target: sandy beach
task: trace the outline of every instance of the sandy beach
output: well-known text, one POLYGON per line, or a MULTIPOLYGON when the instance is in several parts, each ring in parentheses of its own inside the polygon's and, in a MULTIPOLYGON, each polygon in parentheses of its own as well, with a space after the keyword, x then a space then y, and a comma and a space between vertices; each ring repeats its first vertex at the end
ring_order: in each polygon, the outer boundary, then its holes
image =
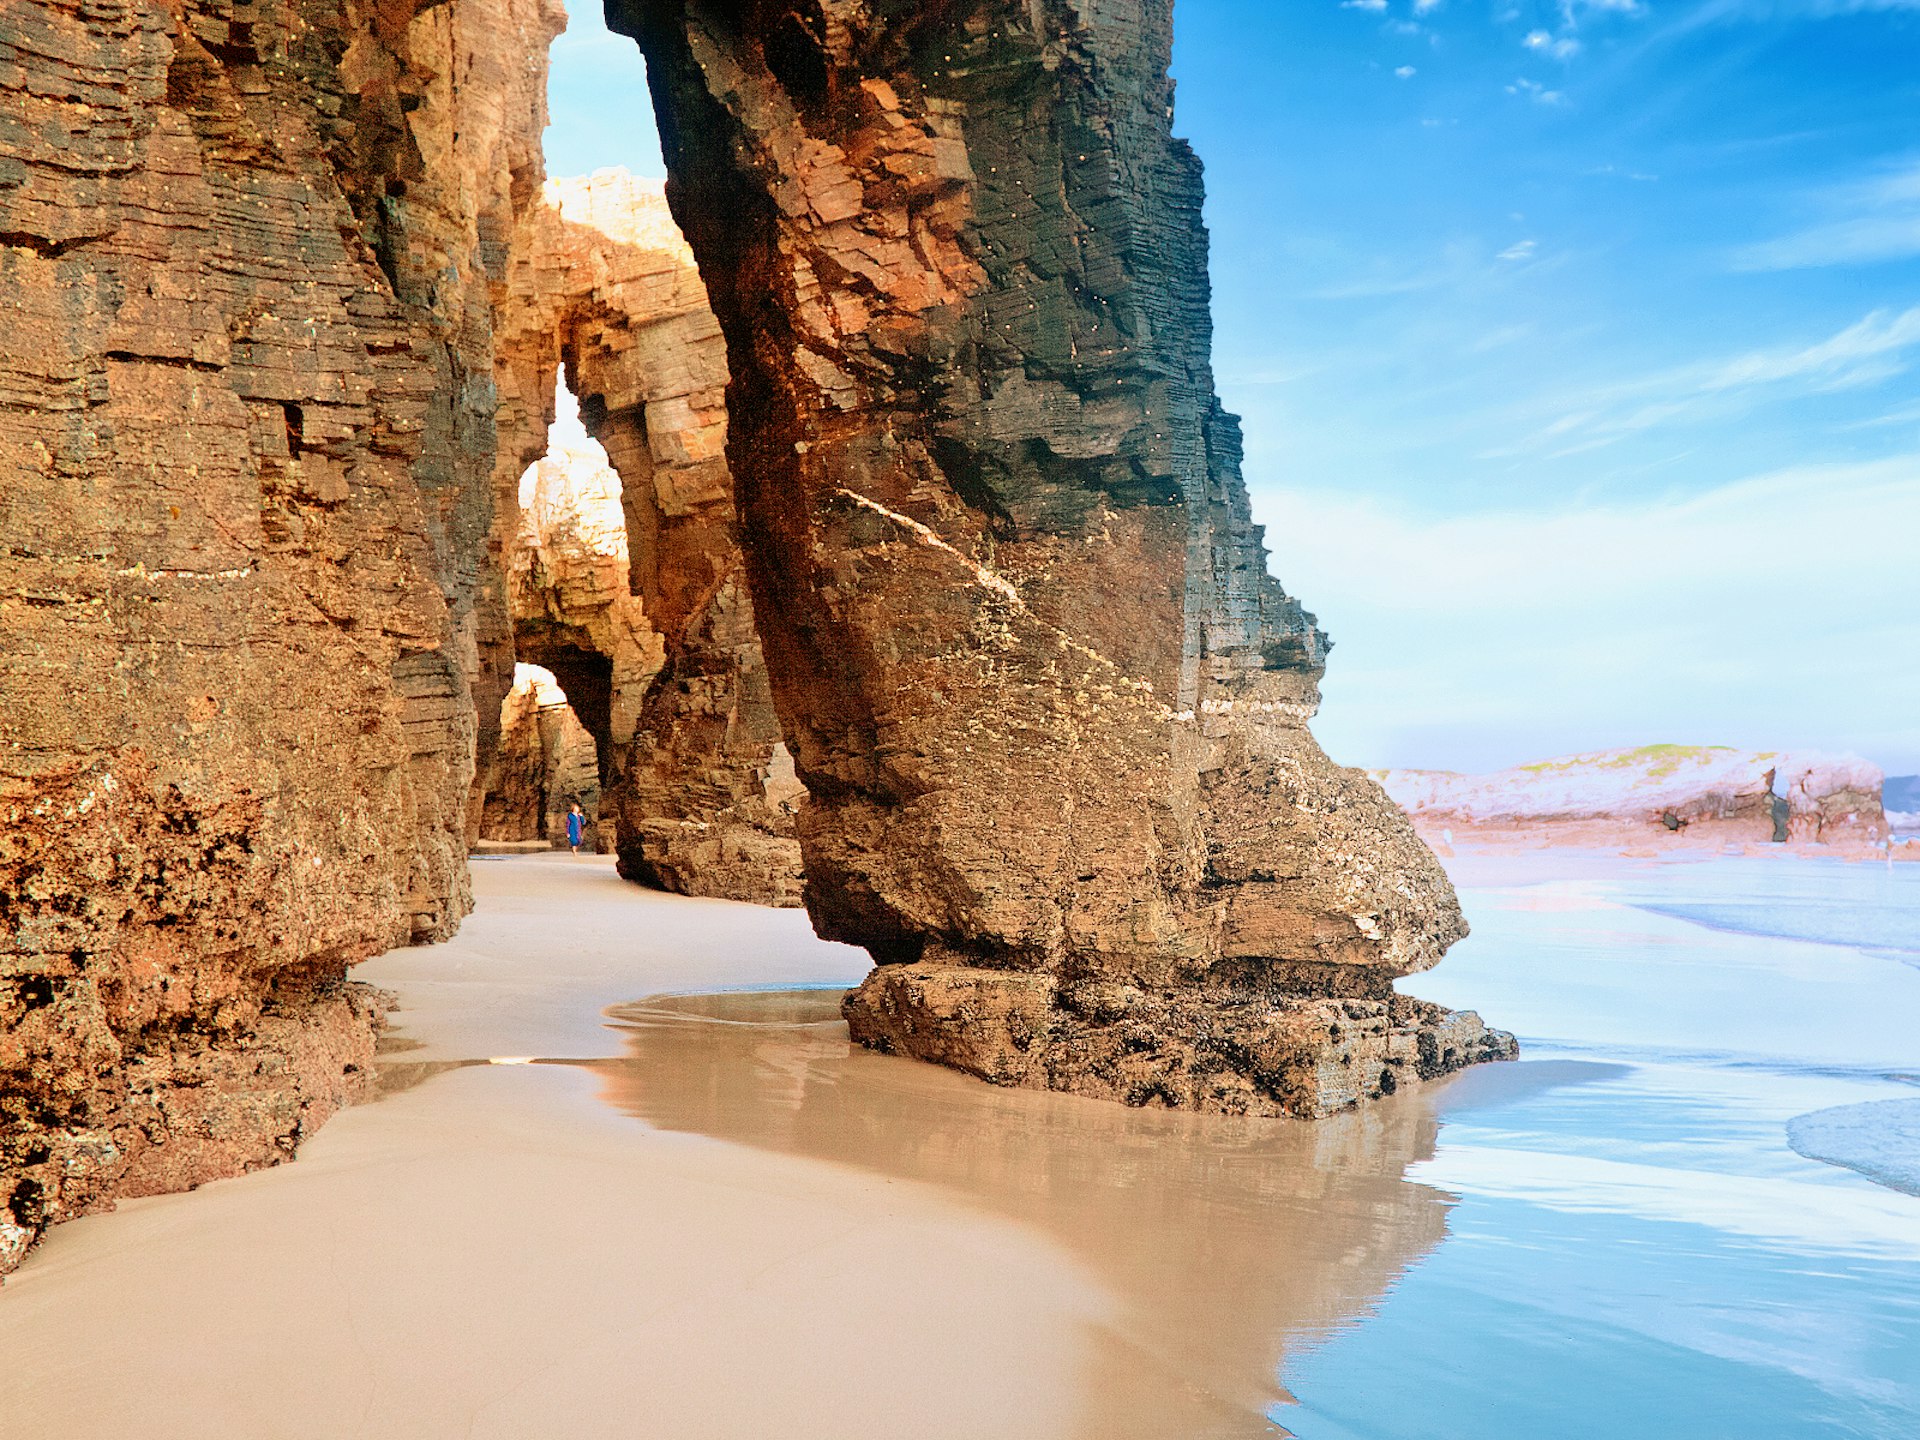
POLYGON ((788 1435, 1270 1435, 1278 1333, 1351 1314, 1444 1232, 1445 1197, 1400 1175, 1431 1152, 1435 1123, 1427 1100, 1393 1102, 1319 1126, 1153 1114, 1072 1097, 996 1090, 952 1073, 851 1048, 835 1006, 866 957, 814 939, 803 914, 661 895, 622 884, 601 859, 533 855, 475 862, 480 909, 453 943, 388 954, 357 973, 399 994, 379 1099, 339 1115, 286 1166, 69 1224, 53 1233, 0 1293, 0 1407, 9 1437, 788 1435), (835 988, 675 1000, 672 993, 801 984, 835 988))
POLYGON ((813 939, 803 914, 654 895, 623 884, 599 858, 531 857, 475 863, 480 909, 454 943, 384 956, 359 973, 398 992, 396 1093, 341 1114, 287 1166, 74 1223, 52 1234, 0 1295, 0 1410, 8 1437, 637 1435, 1074 1434, 1111 1302, 1090 1275, 1015 1226, 984 1219, 926 1189, 646 1128, 597 1101, 600 1078, 576 1066, 470 1062, 613 1056, 621 1043, 599 1014, 606 1005, 665 989, 854 978, 865 957, 813 939))
POLYGON ((1895 1072, 1920 977, 1897 957, 1728 930, 1721 909, 1682 919, 1672 898, 1635 902, 1620 886, 1708 885, 1730 905, 1748 892, 1894 883, 1853 867, 1676 869, 1595 858, 1461 861, 1482 931, 1424 991, 1488 993, 1534 1037, 1521 1063, 1488 1067, 1318 1123, 1199 1117, 990 1085, 849 1045, 836 1003, 866 958, 812 938, 803 914, 667 896, 624 885, 600 859, 539 855, 476 861, 480 908, 454 943, 387 954, 359 972, 400 995, 376 1099, 339 1115, 286 1166, 58 1227, 0 1293, 0 1429, 19 1437, 662 1436, 1246 1436, 1383 1437, 1531 1432, 1622 1365, 1648 1415, 1685 1415, 1691 1396, 1753 1394, 1749 1434, 1899 1434, 1912 1397, 1858 1399, 1890 1380, 1916 1264, 1911 1199, 1788 1149, 1784 1121, 1800 1111, 1912 1094, 1895 1072), (1748 1301, 1860 1337, 1809 1371, 1804 1340, 1743 1330, 1748 1301), (1535 1381, 1487 1390, 1449 1348, 1508 1354, 1535 1381), (1818 1258, 1815 1270, 1779 1268, 1787 1252, 1818 1258))

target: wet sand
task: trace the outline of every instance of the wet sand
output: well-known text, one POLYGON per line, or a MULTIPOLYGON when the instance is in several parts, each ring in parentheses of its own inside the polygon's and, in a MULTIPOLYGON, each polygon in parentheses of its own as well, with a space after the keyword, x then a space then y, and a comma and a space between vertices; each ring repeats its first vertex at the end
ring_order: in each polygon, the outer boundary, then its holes
POLYGON ((1422 1094, 1402 1095, 1315 1124, 1131 1109, 1061 1094, 992 1088, 949 1071, 853 1047, 838 1016, 839 990, 663 997, 614 1011, 628 1031, 628 1055, 591 1064, 612 1104, 650 1123, 928 1185, 1036 1232, 1098 1279, 1117 1303, 1111 1322, 1109 1412, 1091 1433, 1175 1436, 1276 1434, 1263 1415, 1291 1399, 1276 1380, 1285 1348, 1352 1324, 1445 1236, 1451 1196, 1405 1178, 1408 1167, 1433 1158, 1441 1117, 1615 1075, 1617 1066, 1575 1062, 1482 1067, 1422 1094))
MULTIPOLYGON (((60 1227, 0 1292, 0 1411, 6 1436, 822 1436, 1234 1436, 1271 1434, 1278 1335, 1354 1316, 1444 1234, 1447 1197, 1402 1175, 1432 1152, 1438 1098, 1413 1096, 1323 1126, 1144 1114, 1070 1097, 998 1091, 949 1073, 852 1049, 826 992, 630 1002, 646 994, 855 982, 865 955, 813 939, 801 914, 661 896, 624 886, 599 859, 541 856, 475 862, 480 908, 454 943, 381 957, 359 973, 401 994, 384 1098, 340 1115, 287 1166, 60 1227), (618 1029, 602 1013, 626 1001, 618 1029)), ((1523 1065, 1486 1085, 1552 1083, 1523 1065)))
POLYGON ((1314 1125, 1140 1112, 1068 1096, 1005 1090, 849 1046, 834 1003, 866 959, 812 939, 800 914, 651 895, 620 884, 601 861, 546 855, 475 863, 481 908, 454 944, 382 957, 365 972, 404 997, 382 1100, 339 1116, 286 1167, 60 1228, 0 1294, 0 1436, 92 1436, 1237 1437, 1298 1432, 1312 1440, 1474 1440, 1488 1434, 1602 1440, 1621 1434, 1908 1440, 1920 1422, 1920 1202, 1886 1178, 1912 1158, 1880 1116, 1912 1107, 1920 985, 1913 872, 1775 856, 1690 864, 1559 853, 1454 859, 1476 930, 1415 993, 1482 1009, 1522 1033, 1525 1057, 1314 1125), (1833 1145, 1797 1154, 1788 1132, 1865 1115, 1833 1145))
POLYGON ((455 943, 381 957, 361 973, 401 994, 402 1078, 424 1082, 338 1116, 287 1166, 59 1227, 0 1292, 0 1432, 12 1440, 100 1437, 461 1437, 979 1435, 1044 1436, 1083 1433, 1109 1300, 1095 1280, 1040 1239, 917 1186, 648 1128, 599 1103, 595 1076, 572 1065, 458 1065, 472 1059, 610 1055, 621 1043, 599 1014, 607 1004, 663 988, 857 977, 865 956, 815 941, 799 913, 648 895, 618 881, 604 861, 538 857, 476 863, 480 908, 455 943))

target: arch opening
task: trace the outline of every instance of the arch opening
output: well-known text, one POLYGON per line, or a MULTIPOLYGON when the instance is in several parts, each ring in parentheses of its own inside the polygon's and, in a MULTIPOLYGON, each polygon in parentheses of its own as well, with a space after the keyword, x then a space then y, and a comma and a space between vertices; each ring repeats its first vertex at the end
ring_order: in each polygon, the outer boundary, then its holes
POLYGON ((592 852, 611 847, 601 813, 600 745, 581 721, 551 670, 522 662, 516 665, 514 683, 501 707, 501 739, 495 774, 484 803, 481 839, 494 845, 528 846, 542 842, 555 848, 568 843, 567 815, 578 804, 583 816, 581 848, 592 852))
POLYGON ((516 227, 505 284, 495 306, 502 502, 519 520, 502 539, 517 656, 552 669, 600 746, 605 810, 621 875, 638 883, 682 892, 782 905, 799 903, 801 883, 795 821, 800 795, 767 684, 736 531, 733 478, 726 457, 727 355, 699 273, 665 202, 661 182, 603 168, 583 177, 551 179, 516 227), (509 464, 536 452, 537 436, 547 453, 505 491, 509 464))

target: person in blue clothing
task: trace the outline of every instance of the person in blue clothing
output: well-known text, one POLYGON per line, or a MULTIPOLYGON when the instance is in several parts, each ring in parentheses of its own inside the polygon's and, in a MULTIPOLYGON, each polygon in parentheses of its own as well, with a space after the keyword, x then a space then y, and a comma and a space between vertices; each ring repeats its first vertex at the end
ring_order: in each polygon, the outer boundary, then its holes
POLYGON ((577 854, 583 839, 585 817, 581 806, 576 802, 570 805, 566 819, 567 835, 571 853, 577 854))

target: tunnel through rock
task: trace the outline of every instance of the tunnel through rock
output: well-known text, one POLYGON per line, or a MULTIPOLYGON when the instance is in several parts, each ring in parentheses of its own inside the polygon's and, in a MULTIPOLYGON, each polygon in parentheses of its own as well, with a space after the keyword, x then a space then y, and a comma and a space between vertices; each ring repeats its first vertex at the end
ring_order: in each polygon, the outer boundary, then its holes
POLYGON ((743 574, 725 446, 726 353, 699 275, 657 184, 605 169, 587 177, 549 181, 516 230, 495 312, 501 458, 547 452, 521 483, 521 523, 506 546, 518 657, 551 669, 600 745, 603 782, 622 875, 677 892, 773 904, 798 904, 800 860, 793 819, 800 793, 774 712, 743 574))
POLYGON ((583 812, 583 848, 589 852, 603 849, 602 792, 598 744, 550 670, 523 663, 516 667, 515 682, 502 706, 500 743, 493 760, 482 811, 481 840, 509 844, 544 842, 557 847, 566 843, 568 808, 577 803, 583 812))

